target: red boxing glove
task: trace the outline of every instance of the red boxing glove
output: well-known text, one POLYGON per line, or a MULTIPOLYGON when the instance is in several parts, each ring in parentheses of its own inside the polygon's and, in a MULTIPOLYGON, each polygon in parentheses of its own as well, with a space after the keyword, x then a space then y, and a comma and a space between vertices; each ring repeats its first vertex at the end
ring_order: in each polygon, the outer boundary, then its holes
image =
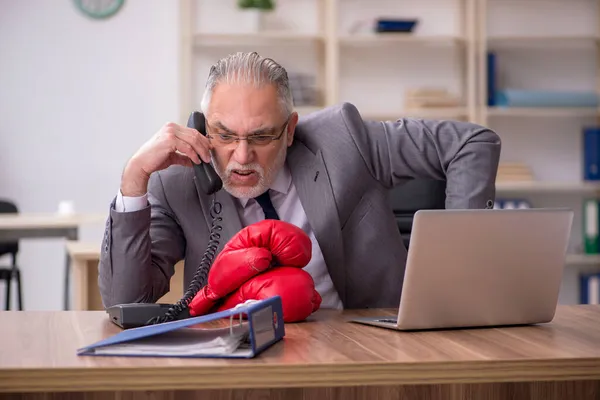
POLYGON ((256 276, 245 283, 237 290, 226 298, 217 311, 225 310, 251 299, 260 300, 277 295, 281 297, 284 322, 296 322, 304 320, 319 308, 322 300, 320 295, 314 288, 314 282, 310 274, 300 268, 284 266, 268 270, 256 276))
POLYGON ((206 314, 219 300, 238 288, 242 284, 255 275, 269 268, 272 259, 271 254, 267 249, 255 247, 253 248, 232 250, 227 252, 223 251, 217 258, 213 264, 208 276, 208 282, 196 295, 189 304, 190 315, 194 316, 206 314))
POLYGON ((304 267, 311 260, 312 244, 309 237, 299 228, 294 225, 279 220, 264 220, 246 227, 232 237, 215 260, 209 273, 207 285, 200 290, 189 304, 190 315, 194 316, 206 314, 222 299, 237 289, 251 278, 266 270, 273 264, 297 267, 304 267))

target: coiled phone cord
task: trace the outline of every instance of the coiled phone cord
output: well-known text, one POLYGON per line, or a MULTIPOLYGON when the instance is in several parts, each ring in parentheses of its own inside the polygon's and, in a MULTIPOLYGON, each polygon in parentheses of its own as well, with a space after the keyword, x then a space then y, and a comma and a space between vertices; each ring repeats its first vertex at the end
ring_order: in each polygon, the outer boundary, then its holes
POLYGON ((194 275, 187 290, 181 299, 174 305, 161 317, 155 317, 149 320, 145 325, 151 325, 175 320, 188 306, 200 289, 206 285, 209 271, 213 261, 220 242, 222 226, 221 225, 222 217, 220 216, 222 209, 221 203, 214 198, 210 210, 210 215, 212 220, 208 245, 199 266, 194 275))

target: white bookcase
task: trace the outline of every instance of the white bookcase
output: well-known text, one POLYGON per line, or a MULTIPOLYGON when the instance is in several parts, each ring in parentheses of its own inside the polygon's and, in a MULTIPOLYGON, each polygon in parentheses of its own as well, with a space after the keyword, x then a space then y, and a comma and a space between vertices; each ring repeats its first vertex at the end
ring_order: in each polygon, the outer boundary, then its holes
MULTIPOLYGON (((209 67, 219 58, 236 51, 257 51, 282 63, 290 73, 310 74, 314 76, 318 97, 316 104, 297 107, 301 115, 315 109, 345 101, 355 104, 366 119, 393 120, 403 116, 467 120, 483 124, 495 130, 503 140, 502 162, 526 162, 532 167, 536 180, 532 182, 497 182, 497 197, 527 198, 537 207, 572 207, 577 213, 567 262, 574 270, 600 267, 600 256, 581 254, 581 205, 584 197, 600 197, 600 183, 582 182, 581 127, 599 123, 600 110, 596 108, 499 108, 487 106, 487 51, 497 51, 503 83, 523 88, 600 90, 598 50, 600 11, 596 0, 276 0, 276 9, 265 16, 262 28, 256 32, 248 29, 250 17, 237 8, 236 0, 180 0, 181 52, 181 121, 185 121, 190 111, 198 108, 209 67), (451 107, 420 108, 410 107, 405 100, 406 91, 418 88, 443 88, 460 98, 459 104, 451 107), (419 22, 412 34, 374 34, 369 25, 376 17, 418 18, 419 22)), ((565 303, 577 302, 574 290, 566 288, 565 303)), ((576 284, 574 272, 564 279, 571 289, 576 284)))
POLYGON ((235 51, 255 50, 263 55, 271 56, 293 73, 312 73, 315 79, 320 101, 312 107, 299 107, 300 114, 322 107, 348 100, 358 106, 365 118, 380 119, 395 119, 402 115, 473 120, 477 119, 476 98, 476 43, 474 18, 476 0, 429 0, 424 4, 418 0, 404 0, 412 15, 420 20, 413 35, 382 34, 378 35, 369 32, 369 20, 379 15, 394 15, 398 13, 398 1, 374 0, 366 3, 362 0, 276 0, 276 9, 265 16, 263 29, 256 32, 241 31, 247 19, 243 11, 237 9, 236 0, 181 0, 181 102, 184 115, 197 104, 209 65, 222 56, 235 51), (404 107, 403 92, 412 86, 406 78, 417 75, 412 87, 450 87, 455 95, 461 98, 460 106, 427 109, 404 107), (426 17, 429 12, 441 23, 430 23, 426 17), (383 67, 367 71, 373 65, 383 67), (364 63, 364 57, 371 57, 370 62, 364 63))

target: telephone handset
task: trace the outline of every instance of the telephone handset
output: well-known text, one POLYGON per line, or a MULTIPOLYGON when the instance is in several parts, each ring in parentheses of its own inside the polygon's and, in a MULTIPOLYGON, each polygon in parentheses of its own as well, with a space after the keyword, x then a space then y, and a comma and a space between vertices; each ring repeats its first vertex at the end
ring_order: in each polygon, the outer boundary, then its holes
MULTIPOLYGON (((222 181, 214 169, 212 165, 202 162, 199 164, 194 164, 194 170, 197 181, 201 187, 202 191, 208 195, 210 195, 222 189, 222 181)), ((191 113, 191 114, 188 120, 187 126, 198 130, 201 134, 206 135, 205 118, 202 113, 195 111, 191 113)))
MULTIPOLYGON (((188 306, 199 290, 206 285, 208 274, 220 242, 221 220, 221 204, 213 197, 210 213, 212 221, 207 248, 188 288, 181 299, 175 304, 141 303, 121 304, 110 307, 106 310, 112 322, 124 329, 173 321, 190 317, 188 306)), ((192 163, 197 183, 200 185, 202 191, 208 195, 212 195, 222 189, 222 181, 211 164, 202 162, 198 164, 192 163)), ((193 128, 206 135, 204 115, 194 110, 189 117, 187 126, 193 128)))

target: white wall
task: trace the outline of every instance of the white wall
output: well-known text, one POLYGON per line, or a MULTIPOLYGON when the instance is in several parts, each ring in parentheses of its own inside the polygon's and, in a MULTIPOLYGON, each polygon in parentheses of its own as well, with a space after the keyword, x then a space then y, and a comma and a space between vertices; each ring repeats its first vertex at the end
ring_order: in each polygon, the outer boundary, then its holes
MULTIPOLYGON (((24 211, 54 211, 60 199, 73 199, 80 211, 104 212, 118 187, 120 171, 128 156, 167 120, 178 118, 178 2, 159 0, 127 0, 124 9, 116 16, 106 21, 93 21, 78 13, 71 2, 0 0, 0 196, 14 198, 24 211)), ((341 100, 355 102, 363 111, 388 114, 402 107, 403 89, 424 84, 443 85, 454 91, 461 90, 457 50, 450 47, 418 49, 401 47, 395 50, 383 46, 347 48, 341 52, 341 100)), ((595 122, 589 119, 533 118, 506 119, 493 117, 489 123, 504 138, 503 160, 530 162, 538 178, 552 180, 580 180, 580 125, 595 122)), ((491 33, 596 33, 596 12, 593 0, 490 0, 489 25, 491 33), (555 31, 563 20, 571 22, 559 32, 555 31)), ((595 88, 596 57, 590 48, 542 51, 505 50, 500 61, 505 67, 510 81, 523 87, 548 88, 595 88)), ((455 13, 456 0, 370 0, 368 9, 362 0, 339 0, 345 7, 340 15, 340 29, 344 30, 353 23, 377 15, 422 17, 421 33, 459 33, 463 27, 455 13)), ((21 257, 28 309, 61 309, 62 297, 63 241, 23 241, 21 257)), ((267 20, 270 25, 301 32, 314 32, 317 28, 314 18, 317 0, 278 0, 278 11, 267 20)), ((197 32, 236 31, 234 0, 199 0, 197 32)), ((261 47, 256 49, 263 54, 273 56, 291 71, 316 71, 316 52, 312 46, 261 47)), ((197 75, 195 85, 199 97, 209 64, 237 48, 222 48, 205 48, 195 55, 197 75)), ((576 195, 562 196, 539 196, 531 198, 536 206, 565 205, 578 208, 582 199, 576 195)), ((561 298, 562 303, 576 303, 575 268, 566 273, 561 298)), ((83 240, 101 240, 102 225, 82 231, 83 240)), ((576 225, 573 247, 580 241, 576 225)))
MULTIPOLYGON (((77 11, 72 1, 30 0, 26 1, 0 0, 0 197, 13 198, 24 212, 54 212, 60 200, 74 200, 77 211, 90 212, 106 212, 109 203, 118 190, 121 170, 128 157, 166 121, 178 119, 178 54, 177 2, 158 0, 127 0, 122 10, 114 17, 104 21, 91 20, 77 11)), ((58 240, 23 240, 20 258, 26 308, 33 310, 62 309, 64 241, 58 240)), ((101 241, 103 224, 83 228, 81 239, 101 241)))

